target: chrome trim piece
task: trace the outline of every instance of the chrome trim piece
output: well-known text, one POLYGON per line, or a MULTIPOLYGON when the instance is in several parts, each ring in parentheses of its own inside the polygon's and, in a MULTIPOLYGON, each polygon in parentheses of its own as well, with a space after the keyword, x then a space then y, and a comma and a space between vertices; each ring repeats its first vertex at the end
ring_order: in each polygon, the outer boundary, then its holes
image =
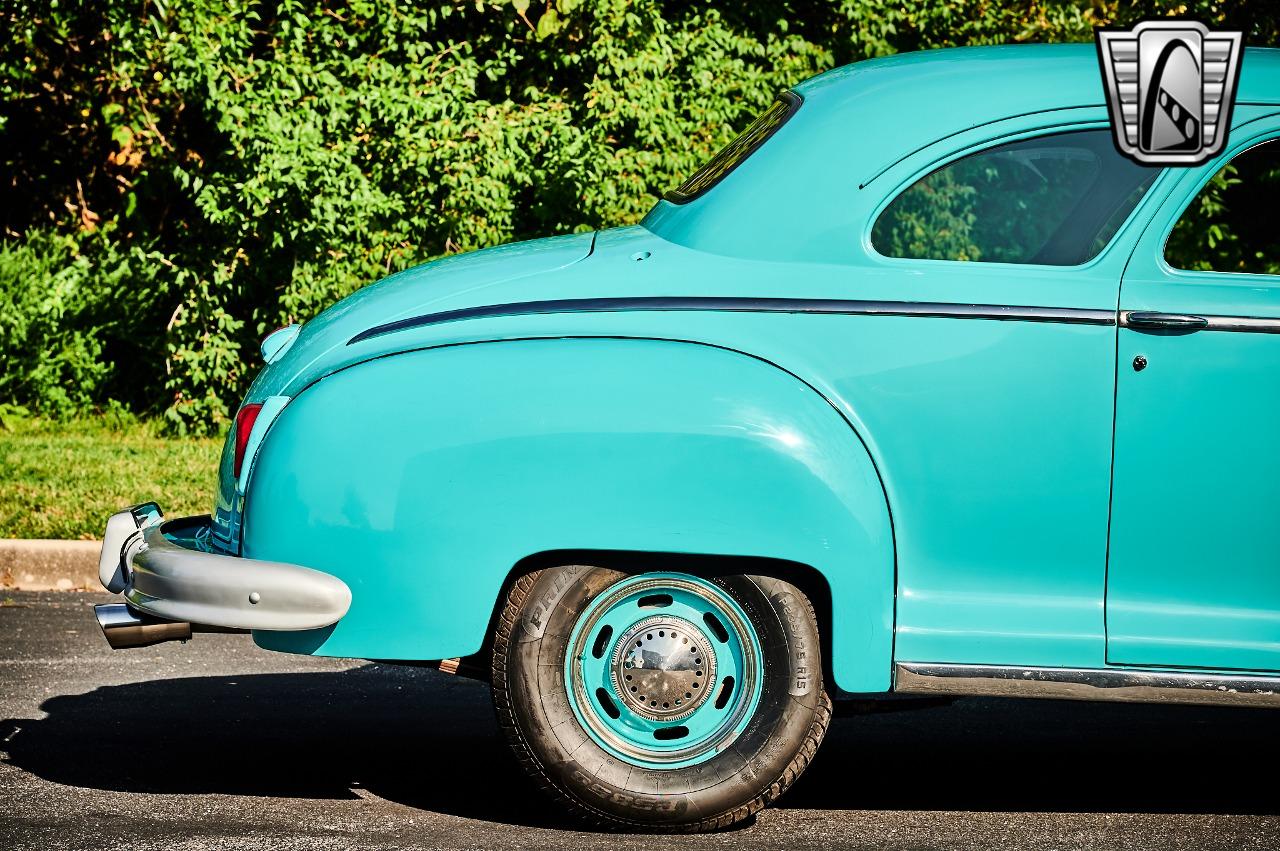
POLYGON ((673 724, 689 717, 716 694, 717 676, 717 658, 713 642, 704 629, 683 618, 660 614, 635 623, 616 640, 609 658, 612 683, 623 704, 639 717, 655 723, 673 724), (700 678, 709 685, 699 689, 700 678))
POLYGON ((1052 668, 926 663, 896 663, 894 691, 907 694, 1041 698, 1071 700, 1271 707, 1280 707, 1280 678, 1239 675, 1222 675, 1113 669, 1052 668))
MULTIPOLYGON (((1214 331, 1248 333, 1280 334, 1280 318, 1221 315, 1202 315, 1193 317, 1204 321, 1197 327, 1188 327, 1177 329, 1169 328, 1175 333, 1193 333, 1199 331, 1214 331)), ((1122 311, 1120 322, 1121 327, 1137 330, 1150 330, 1152 326, 1143 321, 1143 317, 1151 315, 1149 311, 1122 311)))
POLYGON ((104 532, 99 561, 99 575, 101 584, 112 593, 119 593, 125 589, 127 583, 126 568, 126 554, 130 548, 140 545, 139 523, 132 510, 115 513, 109 518, 104 532))
POLYGON ((289 631, 321 628, 333 624, 346 614, 352 601, 349 586, 333 575, 297 565, 241 557, 179 545, 165 535, 166 528, 185 539, 194 539, 211 524, 209 518, 187 518, 167 522, 153 502, 113 515, 107 526, 110 538, 117 551, 118 568, 103 571, 111 582, 109 590, 118 585, 130 607, 153 618, 241 630, 257 629, 289 631), (126 519, 135 527, 127 537, 123 533, 126 519))
POLYGON ((615 297, 543 300, 471 307, 411 317, 371 327, 352 337, 347 345, 403 330, 470 319, 541 314, 645 311, 701 311, 894 316, 998 320, 1112 326, 1116 324, 1116 313, 1111 310, 1025 306, 927 302, 790 298, 656 296, 652 297, 615 297))
POLYGON ((1206 330, 1215 331, 1280 334, 1280 319, 1259 317, 1231 316, 1224 316, 1214 315, 1205 317, 1207 324, 1206 330))

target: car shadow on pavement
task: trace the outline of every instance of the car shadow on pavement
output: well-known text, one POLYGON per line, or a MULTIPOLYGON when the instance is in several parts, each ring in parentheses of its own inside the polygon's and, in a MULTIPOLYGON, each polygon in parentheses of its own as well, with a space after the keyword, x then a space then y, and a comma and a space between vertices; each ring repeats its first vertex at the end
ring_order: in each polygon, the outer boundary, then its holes
POLYGON ((351 800, 363 789, 381 798, 419 808, 485 820, 544 827, 571 826, 554 807, 545 806, 499 735, 486 685, 422 668, 369 663, 349 671, 177 678, 101 687, 82 695, 52 697, 41 704, 47 718, 0 721, 0 748, 8 752, 8 762, 49 781, 72 786, 140 793, 239 795, 351 800))
MULTIPOLYGON (((477 819, 537 827, 573 827, 528 782, 499 736, 485 685, 425 669, 369 664, 349 671, 163 679, 97 689, 82 695, 52 697, 42 704, 47 718, 0 720, 0 740, 10 763, 43 779, 71 786, 144 793, 249 795, 312 798, 352 798, 362 788, 379 797, 416 808, 477 819)), ((868 714, 840 712, 816 761, 779 806, 839 810, 1252 813, 1280 813, 1280 800, 1250 767, 1272 764, 1280 757, 1280 728, 1267 710, 998 700, 970 700, 914 711, 868 714)))

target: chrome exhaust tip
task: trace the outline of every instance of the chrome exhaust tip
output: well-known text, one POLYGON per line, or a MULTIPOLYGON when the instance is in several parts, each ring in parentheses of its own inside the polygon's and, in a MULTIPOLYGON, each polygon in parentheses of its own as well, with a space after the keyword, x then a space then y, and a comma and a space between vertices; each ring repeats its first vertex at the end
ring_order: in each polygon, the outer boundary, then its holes
POLYGON ((191 639, 193 630, 190 623, 165 620, 141 613, 131 608, 126 603, 96 604, 94 608, 96 620, 110 646, 114 649, 144 647, 171 641, 185 641, 191 639))

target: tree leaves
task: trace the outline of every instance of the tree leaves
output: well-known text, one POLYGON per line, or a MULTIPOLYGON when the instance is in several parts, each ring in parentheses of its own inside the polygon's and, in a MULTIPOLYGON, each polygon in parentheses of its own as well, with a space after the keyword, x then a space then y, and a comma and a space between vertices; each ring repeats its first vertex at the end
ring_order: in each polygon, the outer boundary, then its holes
MULTIPOLYGON (((631 223, 737 133, 783 88, 835 65, 906 49, 1015 40, 1089 40, 1094 24, 1183 9, 1184 4, 1016 0, 1010 3, 785 0, 768 4, 691 4, 614 0, 377 0, 231 0, 66 2, 13 0, 0 13, 10 37, 0 42, 0 152, 4 165, 4 263, 22 265, 33 292, 50 288, 65 269, 77 269, 75 328, 94 329, 103 347, 77 349, 76 362, 100 364, 59 373, 79 388, 59 397, 49 381, 3 385, 0 401, 60 407, 97 404, 124 391, 133 407, 164 409, 175 428, 208 432, 226 421, 256 371, 256 338, 282 323, 306 320, 341 297, 387 274, 438 256, 520 239, 631 223), (97 296, 118 286, 121 257, 136 279, 127 326, 118 323, 110 299, 97 296), (85 243, 75 251, 26 250, 63 237, 85 243), (92 243, 82 239, 88 223, 97 229, 92 243)), ((1192 2, 1185 14, 1244 21, 1254 44, 1276 37, 1277 14, 1216 2, 1192 2)), ((12 337, 0 341, 6 364, 23 355, 12 337)), ((27 311, 46 310, 23 295, 27 311)))

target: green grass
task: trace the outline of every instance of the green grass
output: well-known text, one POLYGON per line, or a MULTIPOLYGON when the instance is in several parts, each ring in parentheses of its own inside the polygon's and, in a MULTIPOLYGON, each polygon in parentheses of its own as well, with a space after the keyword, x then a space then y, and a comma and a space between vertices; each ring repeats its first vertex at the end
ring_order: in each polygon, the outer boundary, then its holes
POLYGON ((34 418, 0 418, 0 538, 99 538, 110 513, 145 500, 157 501, 168 516, 210 513, 213 504, 221 439, 195 439, 164 436, 158 423, 103 416, 62 423, 34 418))

